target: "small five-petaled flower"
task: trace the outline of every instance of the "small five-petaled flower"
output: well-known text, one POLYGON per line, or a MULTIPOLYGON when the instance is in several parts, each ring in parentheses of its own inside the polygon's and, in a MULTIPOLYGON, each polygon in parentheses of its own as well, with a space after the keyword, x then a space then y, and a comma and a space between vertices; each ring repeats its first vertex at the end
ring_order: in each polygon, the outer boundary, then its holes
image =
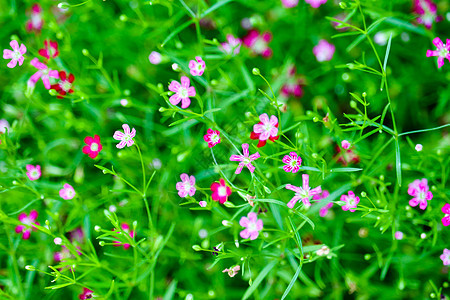
POLYGON ((231 155, 230 160, 231 161, 238 161, 240 162, 235 172, 235 174, 240 174, 244 166, 246 166, 252 174, 254 172, 255 168, 251 163, 253 161, 259 158, 260 156, 259 152, 254 153, 256 154, 249 155, 249 145, 245 143, 246 144, 242 144, 242 147, 244 155, 231 155))
POLYGON ((288 184, 287 183, 286 188, 295 192, 295 196, 287 203, 288 208, 293 208, 298 201, 302 200, 303 204, 307 207, 311 206, 310 200, 313 196, 322 193, 321 186, 311 189, 309 186, 309 175, 307 174, 302 174, 302 187, 292 186, 294 185, 288 184))
POLYGON ((31 230, 35 231, 36 229, 33 224, 37 225, 41 225, 36 220, 38 216, 38 212, 36 210, 32 210, 28 215, 23 212, 18 216, 18 220, 24 225, 20 225, 16 226, 15 231, 17 233, 22 233, 22 239, 27 240, 25 239, 29 239, 31 232, 31 230))
POLYGON ((180 177, 182 181, 177 183, 176 184, 176 188, 178 191, 178 195, 183 198, 187 197, 187 195, 191 196, 195 196, 194 195, 196 191, 195 182, 195 177, 193 176, 189 176, 188 174, 184 173, 180 175, 180 177))
POLYGON ((419 205, 420 209, 425 210, 427 206, 427 201, 432 199, 433 195, 431 191, 429 191, 428 180, 424 178, 420 180, 418 179, 408 185, 408 194, 414 197, 409 201, 409 205, 413 207, 419 205))
POLYGON ((115 146, 120 149, 125 147, 125 146, 129 147, 133 145, 134 143, 133 137, 134 138, 136 134, 136 130, 133 128, 130 132, 130 128, 128 124, 123 124, 122 127, 124 131, 124 134, 120 131, 116 131, 114 132, 113 139, 121 141, 115 146))
POLYGON ((188 77, 182 75, 181 80, 181 84, 177 81, 173 80, 170 84, 169 86, 169 90, 175 93, 169 98, 169 102, 173 105, 177 105, 181 100, 181 108, 185 109, 189 107, 191 103, 191 101, 189 97, 193 97, 196 96, 196 92, 195 88, 190 86, 190 81, 188 77))
POLYGON ((450 39, 447 39, 445 45, 439 37, 437 37, 433 39, 433 43, 436 47, 438 49, 434 50, 427 50, 426 55, 428 57, 438 57, 437 61, 438 63, 438 68, 441 68, 444 64, 445 59, 447 59, 450 63, 450 39))
POLYGON ((263 222, 262 220, 257 218, 257 214, 253 212, 251 212, 245 217, 246 216, 241 217, 240 221, 239 222, 240 226, 245 227, 245 229, 240 232, 240 236, 244 239, 246 239, 250 238, 250 240, 255 240, 259 235, 259 230, 260 232, 263 228, 263 222))
POLYGON ((10 45, 13 50, 5 49, 3 51, 3 58, 6 59, 11 59, 11 61, 6 65, 10 68, 14 68, 18 62, 20 67, 23 63, 24 59, 23 55, 27 52, 27 49, 25 45, 21 43, 20 48, 18 43, 15 39, 10 42, 10 45))
POLYGON ((39 165, 34 166, 30 164, 26 165, 26 167, 27 172, 26 173, 26 174, 28 178, 32 181, 39 179, 41 176, 41 166, 39 165))
POLYGON ((349 191, 348 194, 349 195, 341 195, 340 200, 346 203, 346 204, 342 206, 342 209, 345 211, 349 210, 350 212, 354 212, 357 207, 357 206, 360 201, 359 197, 355 195, 353 191, 349 191))

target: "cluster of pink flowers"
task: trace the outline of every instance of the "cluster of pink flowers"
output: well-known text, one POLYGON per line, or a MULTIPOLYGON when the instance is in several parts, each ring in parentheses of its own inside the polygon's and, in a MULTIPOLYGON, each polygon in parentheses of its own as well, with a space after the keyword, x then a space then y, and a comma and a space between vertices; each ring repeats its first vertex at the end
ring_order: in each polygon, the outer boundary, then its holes
POLYGON ((429 191, 428 180, 424 178, 420 180, 418 179, 408 185, 408 194, 413 197, 409 202, 409 206, 415 207, 419 204, 420 209, 425 210, 427 206, 427 201, 432 199, 433 195, 431 191, 429 191))

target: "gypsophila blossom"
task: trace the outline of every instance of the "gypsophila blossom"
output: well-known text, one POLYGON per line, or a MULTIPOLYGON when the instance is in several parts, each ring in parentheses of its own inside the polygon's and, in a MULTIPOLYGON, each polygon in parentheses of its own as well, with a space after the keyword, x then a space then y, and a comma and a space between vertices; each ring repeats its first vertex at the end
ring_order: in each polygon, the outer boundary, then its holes
POLYGON ((228 273, 229 277, 233 277, 237 274, 240 269, 240 266, 238 265, 236 266, 224 269, 222 272, 224 273, 228 273))
POLYGON ((315 252, 319 256, 327 256, 330 252, 330 248, 327 246, 323 246, 315 252))
POLYGON ((432 199, 433 195, 431 191, 429 191, 429 189, 428 182, 426 178, 424 178, 420 180, 418 179, 408 185, 408 194, 414 197, 409 201, 409 205, 413 207, 419 205, 420 209, 425 210, 427 206, 427 201, 432 199))
POLYGON ((159 52, 153 51, 152 51, 149 56, 148 58, 149 58, 150 63, 155 64, 153 65, 157 65, 160 64, 162 60, 162 56, 159 52))
POLYGON ((22 233, 22 239, 27 240, 25 239, 29 239, 31 232, 32 231, 36 231, 36 229, 34 225, 33 224, 37 225, 41 225, 36 220, 38 216, 38 212, 36 210, 32 210, 28 215, 23 212, 18 216, 18 220, 24 225, 17 225, 15 228, 15 232, 18 233, 22 233))
POLYGON ((80 227, 79 227, 74 230, 69 232, 70 237, 70 241, 72 242, 79 243, 84 243, 85 236, 82 228, 80 227))
POLYGON ((251 133, 250 138, 254 140, 259 140, 257 147, 263 147, 266 143, 268 139, 273 142, 279 138, 278 133, 278 118, 273 115, 269 119, 268 115, 266 113, 259 115, 260 122, 254 125, 251 133))
POLYGON ((5 119, 0 119, 0 134, 3 134, 7 132, 9 133, 10 131, 10 126, 9 122, 5 119))
POLYGON ((309 186, 309 175, 307 174, 302 174, 302 187, 292 186, 294 185, 288 184, 287 184, 285 188, 289 190, 291 190, 295 192, 295 196, 287 203, 287 206, 292 209, 299 200, 302 200, 303 204, 308 207, 311 205, 310 200, 313 196, 318 194, 322 192, 321 187, 321 186, 311 189, 309 186))
POLYGON ((341 164, 345 166, 346 166, 351 163, 359 163, 360 159, 359 155, 358 155, 351 149, 346 149, 342 150, 337 144, 336 146, 337 157, 337 162, 343 163, 341 164))
MULTIPOLYGON (((130 230, 130 226, 126 223, 122 223, 121 226, 120 225, 122 231, 121 231, 117 229, 112 229, 117 233, 121 232, 127 234, 133 239, 135 235, 135 231, 134 230, 130 230)), ((132 245, 128 243, 124 243, 120 241, 113 241, 115 247, 118 247, 123 245, 123 247, 126 251, 132 245)))
POLYGON ((79 299, 82 300, 91 299, 95 297, 93 291, 87 288, 83 288, 83 293, 81 294, 79 294, 79 299))
POLYGON ((433 39, 433 43, 436 47, 438 49, 434 50, 427 50, 426 55, 428 57, 438 57, 437 61, 438 63, 438 68, 441 68, 444 64, 446 58, 450 63, 450 39, 446 39, 446 44, 443 44, 442 40, 438 37, 437 37, 433 39))
POLYGON ((219 201, 220 205, 221 204, 225 203, 228 199, 232 192, 230 187, 226 185, 224 179, 220 179, 218 184, 216 181, 212 183, 210 188, 212 192, 212 199, 215 201, 219 201))
POLYGON ((74 198, 76 194, 76 193, 73 187, 70 185, 66 183, 65 185, 64 183, 63 190, 62 188, 59 192, 60 197, 66 200, 69 200, 74 198))
POLYGON ((283 168, 285 172, 290 172, 294 173, 298 172, 302 162, 302 160, 300 156, 298 156, 296 152, 290 152, 289 155, 285 155, 282 160, 282 162, 286 164, 283 168))
POLYGON ((217 130, 212 130, 210 127, 208 130, 207 128, 207 133, 208 134, 204 135, 204 140, 208 143, 208 147, 211 148, 221 142, 220 136, 220 132, 217 130))
POLYGON ((304 1, 312 6, 310 7, 317 8, 321 6, 321 5, 326 3, 328 1, 326 0, 306 0, 304 1))
POLYGON ((51 85, 51 89, 53 89, 60 94, 56 97, 59 99, 63 99, 66 94, 68 93, 72 93, 74 92, 73 87, 73 83, 75 79, 74 75, 70 73, 67 77, 67 75, 65 71, 60 71, 59 73, 59 77, 60 81, 56 84, 51 85))
POLYGON ((30 78, 30 81, 34 83, 35 84, 40 79, 42 79, 43 84, 46 89, 50 89, 51 87, 50 81, 50 77, 57 79, 59 78, 59 72, 56 70, 52 70, 48 68, 48 66, 41 62, 40 62, 38 58, 35 58, 31 60, 30 64, 34 66, 34 67, 38 69, 38 71, 33 74, 30 78))
POLYGON ((395 239, 398 240, 402 240, 404 236, 403 232, 399 231, 396 231, 394 235, 395 239))
POLYGON ((62 241, 62 239, 58 237, 54 238, 54 243, 57 245, 61 245, 62 241))
POLYGON ((239 38, 235 38, 233 35, 229 34, 226 35, 227 42, 221 43, 221 45, 219 48, 221 51, 229 55, 233 55, 231 56, 237 55, 240 51, 240 49, 242 42, 239 38))
POLYGON ((187 197, 187 195, 191 196, 195 196, 194 195, 196 191, 195 182, 195 177, 193 176, 189 176, 188 174, 184 173, 180 175, 180 177, 182 181, 176 183, 176 188, 178 191, 178 195, 183 198, 187 197))
POLYGON ((333 57, 335 51, 335 47, 334 45, 327 42, 327 41, 323 39, 319 41, 319 43, 313 48, 313 52, 316 57, 317 61, 321 62, 326 61, 330 61, 333 57))
POLYGON ((240 221, 239 222, 240 226, 247 228, 245 229, 240 232, 240 236, 244 239, 246 239, 250 238, 250 240, 254 240, 258 237, 259 233, 263 228, 263 222, 262 220, 257 218, 257 214, 253 212, 251 212, 245 217, 246 216, 241 217, 240 221))
POLYGON ((297 77, 296 71, 296 67, 294 66, 290 66, 288 70, 288 75, 286 80, 281 89, 281 94, 286 97, 292 96, 297 98, 301 98, 303 96, 303 92, 302 85, 304 84, 304 80, 298 76, 297 77))
MULTIPOLYGON (((54 260, 58 262, 70 260, 68 259, 74 259, 75 257, 65 245, 61 246, 61 251, 55 252, 53 256, 54 260)), ((79 251, 81 248, 80 246, 76 246, 77 255, 80 256, 83 254, 79 251)))
POLYGON ((418 152, 422 151, 423 147, 421 144, 416 144, 415 146, 415 150, 418 152))
POLYGON ((444 213, 444 217, 442 219, 442 224, 445 226, 449 226, 450 224, 450 204, 446 203, 442 208, 442 212, 444 213))
POLYGON ((182 75, 181 80, 181 84, 177 81, 173 80, 170 84, 168 88, 169 88, 169 90, 175 93, 169 98, 169 102, 173 105, 177 105, 181 100, 181 108, 185 109, 189 107, 191 103, 191 101, 189 97, 193 97, 196 96, 196 92, 195 88, 190 86, 190 81, 188 77, 182 75))
POLYGON ((20 44, 20 48, 18 43, 15 39, 10 42, 10 45, 13 50, 5 49, 3 51, 3 58, 6 59, 11 59, 11 61, 6 65, 10 68, 14 68, 18 62, 20 67, 23 63, 24 59, 23 55, 27 52, 27 50, 24 44, 20 44))
POLYGON ((136 131, 134 127, 130 132, 130 128, 128 124, 123 124, 122 127, 124 131, 124 134, 120 131, 115 131, 113 138, 120 141, 116 146, 117 148, 121 149, 125 147, 125 146, 129 147, 133 145, 134 143, 133 137, 134 138, 136 134, 136 131))
POLYGON ((256 30, 252 29, 248 33, 243 39, 243 43, 245 47, 249 48, 253 54, 263 56, 264 58, 268 58, 272 56, 272 49, 268 47, 268 43, 272 40, 272 34, 269 32, 265 32, 261 34, 256 30))
POLYGON ((346 150, 350 148, 351 145, 350 142, 346 141, 348 140, 344 140, 341 142, 341 146, 343 149, 347 149, 346 150))
POLYGON ((235 172, 235 174, 240 174, 244 166, 246 166, 252 174, 254 172, 255 168, 251 163, 253 161, 259 158, 260 156, 259 152, 254 153, 256 154, 249 155, 249 145, 245 143, 246 144, 242 144, 243 154, 245 155, 232 155, 231 154, 230 161, 238 161, 240 162, 235 172))
POLYGON ((206 66, 205 63, 200 56, 196 56, 195 59, 196 60, 190 60, 189 64, 190 74, 193 76, 202 76, 204 72, 206 66))
POLYGON ((33 181, 39 179, 41 176, 41 166, 39 165, 34 166, 30 164, 27 164, 26 166, 26 170, 27 170, 26 174, 29 179, 29 180, 33 181))
POLYGON ((102 149, 102 146, 99 135, 94 135, 94 137, 90 137, 90 136, 85 137, 84 141, 87 145, 82 148, 83 153, 88 155, 92 159, 96 158, 99 153, 102 149))
POLYGON ((346 211, 354 212, 357 207, 357 206, 360 201, 359 197, 355 195, 353 191, 349 191, 348 194, 349 195, 341 195, 340 200, 346 203, 346 204, 342 206, 342 208, 345 212, 346 211))
POLYGON ((440 258, 443 262, 444 267, 445 266, 450 265, 450 251, 449 249, 445 249, 444 248, 443 253, 440 257, 440 258))
POLYGON ((282 3, 285 8, 292 8, 297 6, 299 2, 299 0, 281 0, 282 3))
POLYGON ((413 11, 418 15, 417 20, 418 24, 423 24, 427 29, 431 29, 433 22, 439 22, 443 19, 442 16, 438 16, 437 13, 437 7, 435 3, 434 3, 430 0, 414 0, 414 4, 413 11))
POLYGON ((43 15, 41 6, 37 3, 32 6, 30 15, 30 19, 26 22, 26 30, 29 32, 33 31, 40 32, 42 28, 43 24, 43 15))
POLYGON ((207 202, 205 201, 200 201, 199 204, 200 207, 206 207, 207 206, 207 202))
POLYGON ((45 40, 44 43, 44 48, 40 49, 38 52, 39 55, 47 59, 54 58, 56 58, 59 54, 58 47, 58 43, 55 41, 49 40, 45 40))
MULTIPOLYGON (((317 204, 318 202, 319 204, 320 200, 326 199, 329 195, 329 193, 327 190, 323 190, 320 194, 317 194, 313 196, 313 200, 316 200, 317 204)), ((333 206, 333 202, 329 202, 319 210, 319 213, 320 217, 324 217, 328 214, 328 210, 333 206)))

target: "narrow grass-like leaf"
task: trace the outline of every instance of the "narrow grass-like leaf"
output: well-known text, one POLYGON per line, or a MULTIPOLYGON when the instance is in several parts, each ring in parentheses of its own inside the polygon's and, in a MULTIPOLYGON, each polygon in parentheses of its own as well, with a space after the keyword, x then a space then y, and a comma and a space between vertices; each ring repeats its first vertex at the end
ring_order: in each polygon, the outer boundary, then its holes
POLYGON ((384 73, 386 73, 386 68, 388 59, 390 52, 392 36, 392 33, 391 33, 388 41, 385 55, 383 66, 384 73))
POLYGON ((397 136, 400 136, 412 134, 425 132, 430 131, 437 130, 448 127, 450 126, 450 122, 449 124, 447 124, 437 127, 426 129, 412 131, 408 132, 401 133, 397 136))
POLYGON ((329 171, 330 173, 349 172, 354 172, 361 171, 364 169, 358 168, 353 168, 349 167, 347 168, 338 168, 330 169, 329 171))
POLYGON ((164 295, 163 300, 169 300, 173 299, 176 289, 177 284, 177 280, 173 280, 167 289, 165 294, 164 295))
POLYGON ((165 39, 161 45, 161 47, 164 47, 167 43, 168 42, 177 34, 195 22, 192 19, 188 21, 177 27, 173 32, 168 35, 166 39, 165 39))
POLYGON ((401 186, 402 182, 401 165, 401 160, 400 151, 399 140, 397 139, 395 140, 396 160, 396 172, 398 185, 401 186))
POLYGON ((228 4, 230 2, 234 0, 224 0, 216 3, 210 7, 205 11, 201 14, 201 18, 203 18, 207 15, 216 10, 224 5, 228 4))
POLYGON ((295 283, 299 275, 302 268, 302 264, 300 264, 296 272, 290 282, 288 286, 282 296, 281 300, 284 300, 287 296, 295 283))
POLYGON ((249 298, 255 290, 256 290, 263 280, 268 274, 275 266, 278 262, 279 261, 275 260, 266 265, 258 275, 251 286, 247 289, 242 299, 245 300, 249 298))

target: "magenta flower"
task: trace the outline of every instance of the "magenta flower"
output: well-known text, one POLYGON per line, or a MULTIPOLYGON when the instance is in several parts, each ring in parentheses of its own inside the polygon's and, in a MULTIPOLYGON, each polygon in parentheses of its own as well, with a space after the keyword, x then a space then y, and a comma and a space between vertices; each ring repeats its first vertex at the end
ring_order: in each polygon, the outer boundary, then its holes
POLYGON ((286 185, 286 189, 291 190, 295 192, 295 196, 287 203, 287 206, 292 209, 299 200, 301 199, 304 205, 308 207, 311 205, 310 201, 310 198, 322 192, 321 187, 321 186, 311 189, 309 186, 309 175, 307 174, 302 174, 302 187, 292 186, 294 185, 288 184, 286 185))
POLYGON ((208 143, 208 147, 211 148, 221 142, 220 136, 220 132, 217 130, 212 130, 210 127, 208 130, 207 128, 207 133, 208 134, 204 135, 204 140, 208 143))
POLYGON ((433 39, 433 44, 436 46, 437 50, 427 50, 426 56, 429 57, 433 57, 437 56, 438 68, 440 68, 444 65, 445 57, 450 63, 450 39, 446 39, 446 44, 443 44, 443 43, 439 37, 437 37, 433 39))
POLYGON ((181 84, 178 82, 174 80, 170 83, 169 87, 168 87, 170 91, 174 92, 175 94, 170 97, 169 100, 172 105, 176 105, 181 101, 182 103, 181 108, 185 109, 189 107, 191 103, 191 101, 189 97, 193 97, 196 95, 196 91, 194 87, 190 87, 190 81, 188 77, 182 75, 181 80, 181 84))
POLYGON ((40 5, 35 3, 32 7, 31 11, 30 18, 26 23, 26 29, 28 32, 35 31, 39 32, 42 28, 43 24, 43 18, 42 9, 40 5))
MULTIPOLYGON (((53 256, 54 260, 58 262, 63 261, 64 261, 75 258, 75 257, 66 246, 61 246, 61 251, 57 252, 55 252, 53 256)), ((80 257, 82 254, 79 250, 81 249, 80 246, 75 247, 78 249, 77 252, 77 253, 80 257)))
POLYGON ((300 0, 281 0, 282 3, 285 8, 292 8, 297 6, 299 1, 300 0))
POLYGON ((46 89, 50 89, 51 85, 50 86, 50 81, 49 79, 50 77, 58 79, 59 77, 59 72, 56 70, 52 70, 48 68, 48 66, 43 63, 40 62, 38 58, 35 58, 31 60, 30 64, 34 66, 34 67, 38 69, 38 71, 31 76, 30 79, 34 84, 40 79, 42 79, 43 84, 46 89))
POLYGON ((120 140, 119 144, 116 145, 117 148, 121 149, 125 147, 125 146, 129 147, 133 145, 134 143, 133 137, 134 138, 136 134, 136 130, 133 128, 130 132, 130 128, 128 124, 123 124, 122 127, 124 131, 124 134, 120 131, 115 131, 113 138, 116 140, 120 140))
POLYGON ((233 55, 231 56, 237 55, 240 51, 241 43, 242 43, 240 39, 239 38, 235 38, 233 35, 229 34, 226 36, 227 42, 222 43, 220 47, 219 48, 221 51, 229 55, 233 55))
MULTIPOLYGON (((317 200, 317 204, 318 202, 319 204, 320 200, 325 199, 329 196, 329 192, 327 190, 323 190, 320 194, 317 194, 313 196, 313 200, 317 200)), ((325 207, 320 208, 319 213, 320 217, 324 217, 328 214, 328 210, 333 206, 333 202, 329 202, 329 203, 324 206, 325 207)))
POLYGON ((215 182, 212 183, 210 188, 212 192, 212 199, 215 201, 219 201, 220 205, 224 203, 228 200, 228 196, 230 196, 232 192, 230 187, 228 187, 223 179, 219 179, 219 183, 215 182))
POLYGON ((100 141, 100 137, 98 135, 94 135, 94 137, 90 137, 90 136, 85 137, 84 141, 87 145, 82 148, 83 153, 87 154, 92 159, 96 158, 99 153, 102 149, 102 145, 100 141))
POLYGON ((268 115, 265 113, 259 116, 260 122, 254 125, 251 133, 250 138, 254 140, 259 140, 257 147, 263 147, 266 143, 268 139, 273 142, 279 138, 278 133, 278 118, 273 115, 269 119, 268 115))
POLYGON ((348 140, 343 140, 341 143, 341 147, 344 149, 349 149, 351 145, 350 142, 346 141, 348 140))
POLYGON ((200 207, 206 207, 207 206, 207 202, 205 201, 200 201, 199 204, 200 207))
POLYGON ((63 188, 59 192, 60 197, 66 200, 69 200, 74 198, 76 194, 76 193, 73 187, 70 185, 66 183, 63 188))
POLYGON ((359 197, 355 196, 354 192, 349 190, 348 195, 341 195, 340 200, 346 203, 346 204, 342 206, 342 208, 344 211, 348 211, 349 210, 352 212, 354 212, 357 205, 360 201, 359 197))
POLYGON ((437 15, 437 7, 435 3, 434 3, 430 0, 415 0, 414 3, 414 12, 418 15, 417 20, 419 24, 424 24, 424 25, 427 29, 431 29, 433 22, 439 22, 443 19, 442 17, 437 15))
POLYGON ((328 1, 326 0, 305 0, 306 3, 310 4, 313 8, 317 8, 321 6, 321 5, 326 3, 328 1))
POLYGON ((249 145, 245 143, 246 144, 242 144, 242 147, 244 155, 231 155, 230 160, 231 161, 240 161, 240 162, 235 172, 235 174, 240 174, 244 166, 246 166, 252 174, 254 172, 255 168, 251 163, 253 161, 259 158, 260 156, 259 152, 254 153, 256 154, 249 155, 249 145))
MULTIPOLYGON (((134 238, 135 234, 135 231, 130 229, 129 225, 126 223, 122 223, 121 225, 122 232, 124 232, 130 236, 132 238, 134 238)), ((131 245, 128 243, 123 243, 120 241, 113 241, 115 247, 119 247, 123 245, 123 247, 126 251, 131 245)), ((121 232, 120 230, 114 229, 113 231, 117 232, 117 233, 121 232)))
POLYGON ((446 203, 442 208, 442 212, 445 214, 443 218, 442 217, 442 222, 444 226, 449 226, 450 224, 450 204, 446 203))
POLYGON ((360 159, 359 155, 356 154, 353 150, 349 149, 343 151, 337 144, 335 148, 337 152, 337 158, 338 156, 337 162, 343 163, 341 164, 345 166, 346 166, 351 163, 359 163, 360 159))
POLYGON ((190 74, 193 76, 202 76, 204 72, 206 66, 205 63, 200 56, 196 56, 195 59, 196 60, 190 60, 189 64, 190 74))
POLYGON ((240 266, 238 265, 236 266, 224 269, 222 272, 224 273, 228 273, 229 277, 235 277, 233 276, 237 275, 238 271, 240 270, 240 266))
POLYGON ((27 50, 24 44, 20 44, 20 48, 18 43, 15 39, 10 42, 10 45, 13 50, 5 49, 3 51, 3 58, 6 59, 11 59, 11 61, 6 65, 10 68, 14 68, 17 64, 18 61, 20 67, 23 63, 24 59, 23 54, 24 54, 28 51, 27 50))
POLYGON ((395 239, 398 240, 402 240, 404 236, 403 232, 399 231, 396 231, 394 235, 395 239))
POLYGON ((285 155, 282 161, 286 164, 283 168, 285 172, 290 172, 294 173, 298 172, 302 162, 302 160, 300 156, 298 156, 296 152, 290 152, 289 155, 285 155))
POLYGON ((31 181, 33 181, 39 179, 41 176, 41 169, 40 165, 32 166, 34 165, 28 164, 26 166, 27 171, 26 174, 31 181))
POLYGON ((176 187, 178 191, 178 195, 183 198, 187 198, 187 195, 191 196, 195 196, 194 195, 196 191, 195 182, 195 177, 193 176, 189 176, 188 174, 184 173, 180 175, 180 177, 182 181, 181 182, 177 182, 176 187))
POLYGON ((162 56, 159 52, 153 51, 152 51, 148 58, 149 58, 150 63, 152 63, 152 64, 156 65, 160 64, 162 60, 162 56))
POLYGON ((70 238, 71 242, 82 243, 84 243, 85 236, 82 228, 80 227, 76 228, 76 229, 69 232, 70 236, 70 238))
POLYGON ((257 214, 253 212, 250 212, 247 217, 242 216, 239 222, 240 226, 247 228, 245 229, 240 232, 240 236, 244 239, 246 239, 250 238, 250 240, 254 240, 258 237, 259 233, 263 228, 263 222, 261 219, 257 219, 257 214))
POLYGON ((25 239, 29 239, 31 232, 31 230, 36 231, 36 227, 32 224, 40 225, 39 222, 34 221, 36 220, 38 216, 38 212, 36 210, 32 210, 28 215, 23 212, 18 216, 18 220, 24 225, 17 225, 15 229, 16 234, 17 233, 22 233, 22 239, 27 240, 25 239))
POLYGON ((334 45, 327 42, 327 41, 323 39, 319 41, 318 45, 317 45, 313 48, 313 52, 316 57, 317 61, 321 62, 326 61, 330 61, 333 57, 335 51, 335 47, 334 45))
POLYGON ((445 266, 450 265, 450 251, 449 249, 445 249, 444 248, 443 253, 440 257, 440 258, 443 262, 444 267, 445 266))
POLYGON ((432 199, 433 195, 431 191, 429 191, 428 180, 424 178, 421 180, 418 179, 408 185, 408 194, 414 198, 409 201, 410 206, 414 207, 420 204, 420 209, 425 210, 427 206, 427 201, 432 199))
POLYGON ((83 293, 81 294, 79 294, 79 299, 82 300, 91 299, 95 297, 93 293, 94 293, 93 291, 87 288, 83 288, 83 293))
POLYGON ((46 40, 44 42, 44 48, 40 49, 38 52, 39 55, 47 59, 54 58, 56 58, 59 54, 58 48, 58 44, 56 41, 46 40))
POLYGON ((261 34, 256 30, 251 29, 248 33, 243 39, 244 46, 245 46, 251 50, 253 54, 263 56, 264 58, 268 58, 272 56, 272 52, 273 53, 271 48, 269 48, 268 44, 272 39, 272 34, 269 32, 265 32, 261 34))
POLYGON ((295 66, 291 66, 288 71, 288 76, 286 81, 282 87, 281 90, 281 94, 286 97, 288 97, 291 95, 297 98, 301 98, 303 95, 303 91, 302 86, 304 82, 300 77, 296 75, 296 68, 295 66))

